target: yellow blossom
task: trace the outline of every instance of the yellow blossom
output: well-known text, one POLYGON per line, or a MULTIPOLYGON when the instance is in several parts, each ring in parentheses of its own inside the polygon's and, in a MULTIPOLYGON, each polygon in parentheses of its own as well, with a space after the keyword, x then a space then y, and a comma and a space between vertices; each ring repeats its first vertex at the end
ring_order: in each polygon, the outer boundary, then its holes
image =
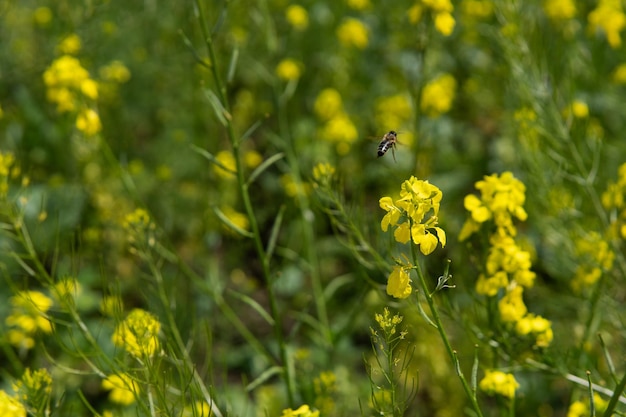
POLYGON ((452 75, 448 74, 444 74, 427 83, 424 87, 421 94, 420 107, 423 112, 430 117, 437 117, 444 113, 448 112, 451 108, 455 96, 456 86, 456 81, 452 75))
POLYGON ((11 152, 4 152, 0 151, 0 198, 6 197, 9 188, 8 183, 10 175, 11 170, 14 165, 15 161, 15 155, 11 152))
POLYGON ((571 115, 577 118, 585 118, 589 116, 589 110, 588 106, 584 101, 580 100, 574 100, 570 105, 563 110, 564 117, 568 117, 571 115))
POLYGON ((436 30, 445 36, 450 36, 454 29, 456 23, 454 18, 451 13, 447 12, 440 12, 436 13, 434 19, 435 26, 436 30))
POLYGON ((543 5, 545 13, 550 19, 557 20, 562 20, 571 19, 575 17, 576 13, 576 5, 574 0, 545 0, 543 5))
POLYGON ((314 185, 320 185, 327 186, 330 182, 336 171, 334 166, 328 163, 318 163, 313 169, 312 174, 316 184, 314 185))
POLYGON ((23 404, 16 398, 7 394, 4 390, 0 390, 0 414, 4 417, 26 417, 27 415, 26 410, 23 404))
POLYGON ((119 83, 119 84, 127 82, 131 78, 131 74, 129 69, 120 61, 115 60, 111 62, 107 65, 100 68, 99 71, 100 77, 105 81, 119 83))
POLYGON ((83 81, 80 86, 80 90, 84 96, 92 100, 96 100, 98 97, 98 83, 94 80, 89 78, 83 81))
POLYGON ((464 0, 461 4, 462 9, 464 14, 471 17, 478 18, 486 18, 490 17, 493 13, 494 9, 494 3, 490 0, 464 0))
POLYGON ((8 333, 10 343, 24 349, 29 349, 33 347, 34 343, 32 336, 39 330, 48 333, 52 333, 52 323, 44 316, 51 307, 54 301, 39 291, 23 291, 10 298, 10 303, 12 308, 11 313, 6 319, 5 323, 12 328, 8 333))
POLYGON ((100 311, 105 315, 111 317, 118 317, 123 310, 123 301, 120 296, 114 295, 107 295, 109 296, 104 296, 100 303, 100 311))
POLYGON ((508 286, 509 282, 506 272, 502 271, 499 271, 494 274, 488 277, 483 274, 480 275, 476 284, 476 292, 479 294, 486 295, 492 297, 496 295, 500 289, 506 288, 508 286))
POLYGON ((407 272, 407 268, 400 266, 394 266, 393 270, 388 278, 386 290, 387 294, 396 298, 402 299, 406 298, 411 295, 412 291, 411 280, 407 272))
POLYGON ((520 335, 524 336, 529 334, 535 336, 535 345, 539 347, 545 347, 549 346, 553 339, 553 333, 550 321, 540 316, 532 314, 527 314, 516 322, 515 327, 515 331, 520 335))
POLYGON ((479 384, 480 389, 491 395, 497 394, 512 399, 514 398, 516 389, 520 387, 513 374, 506 373, 499 371, 487 370, 484 377, 479 384))
POLYGON ((527 312, 527 308, 522 298, 523 288, 518 286, 509 291, 498 303, 498 307, 501 319, 505 322, 516 322, 522 318, 527 312))
POLYGON ((192 405, 188 405, 184 407, 181 417, 212 417, 212 413, 210 405, 205 401, 195 401, 192 405))
POLYGON ((360 20, 353 18, 345 18, 337 30, 337 35, 341 44, 346 47, 354 47, 358 49, 364 49, 368 46, 369 40, 369 30, 360 20))
POLYGON ((288 173, 281 176, 281 183, 284 189, 286 194, 290 197, 294 198, 300 195, 305 196, 310 194, 311 190, 310 184, 295 181, 293 175, 288 173))
POLYGON ((421 4, 417 3, 412 6, 412 7, 408 9, 407 13, 408 19, 411 24, 416 25, 421 20, 424 8, 421 4))
POLYGON ((140 392, 139 386, 128 374, 119 374, 115 375, 111 375, 102 381, 102 388, 106 390, 110 391, 109 398, 111 402, 123 405, 129 405, 136 401, 136 396, 138 396, 140 392))
MULTIPOLYGON (((231 224, 240 229, 244 231, 248 231, 250 226, 249 225, 249 220, 246 215, 235 210, 231 206, 223 207, 221 211, 231 224)), ((226 230, 233 235, 237 235, 231 227, 227 227, 226 230)))
POLYGON ((160 331, 161 325, 157 318, 152 314, 141 309, 133 309, 125 319, 116 327, 112 337, 113 342, 116 346, 124 348, 127 352, 136 357, 141 358, 153 356, 159 349, 160 345, 158 337, 160 331))
POLYGON ((255 168, 263 162, 263 158, 261 154, 255 150, 246 151, 243 157, 246 167, 253 169, 255 168))
POLYGON ((17 393, 18 398, 31 409, 40 410, 44 409, 48 406, 52 389, 52 378, 49 372, 44 368, 38 369, 33 371, 28 367, 22 375, 19 380, 12 385, 13 390, 17 393))
POLYGON ((92 109, 85 109, 78 114, 76 121, 76 128, 84 133, 89 136, 92 136, 100 132, 102 128, 101 122, 98 113, 92 109))
POLYGON ((291 24, 293 28, 299 31, 303 31, 308 27, 309 23, 309 18, 307 10, 303 7, 299 5, 291 5, 286 8, 285 14, 287 21, 291 24))
POLYGON ((396 95, 381 97, 376 100, 376 121, 378 126, 384 131, 394 130, 411 120, 413 113, 412 105, 409 97, 405 94, 396 94, 396 95))
POLYGON ((236 163, 235 158, 232 152, 226 150, 222 150, 216 154, 216 161, 221 165, 213 164, 213 170, 220 178, 224 179, 228 179, 232 180, 236 178, 235 176, 236 170, 236 163))
POLYGON ((626 84, 626 63, 621 63, 623 64, 618 65, 613 72, 612 78, 613 82, 617 83, 618 84, 626 84))
POLYGON ((277 66, 275 71, 278 77, 286 81, 299 79, 301 75, 301 65, 293 59, 283 59, 277 66))
POLYGON ((283 410, 282 417, 319 417, 319 411, 312 411, 308 405, 303 405, 298 408, 299 409, 293 410, 290 408, 283 410))
POLYGON ((347 114, 343 113, 340 113, 327 121, 320 131, 321 138, 328 141, 336 143, 337 152, 341 155, 347 154, 350 149, 351 144, 358 138, 358 132, 356 127, 347 114))
POLYGON ((329 120, 343 113, 343 106, 340 93, 336 90, 331 88, 328 88, 321 91, 318 95, 314 103, 314 112, 319 118, 325 121, 329 120))
POLYGON ((57 47, 57 51, 62 54, 73 55, 77 54, 80 50, 82 46, 82 42, 79 36, 75 34, 72 34, 63 39, 57 47))
POLYGON ((35 9, 33 13, 33 19, 36 24, 40 27, 44 27, 48 26, 52 19, 52 13, 49 7, 42 6, 35 9))
POLYGON ((614 49, 620 47, 622 42, 620 32, 626 25, 626 16, 623 12, 621 2, 614 0, 600 0, 596 8, 589 13, 588 17, 589 27, 592 32, 603 31, 610 46, 614 49))
POLYGON ((371 8, 371 5, 370 0, 346 0, 348 6, 352 9, 361 11, 364 10, 371 8))

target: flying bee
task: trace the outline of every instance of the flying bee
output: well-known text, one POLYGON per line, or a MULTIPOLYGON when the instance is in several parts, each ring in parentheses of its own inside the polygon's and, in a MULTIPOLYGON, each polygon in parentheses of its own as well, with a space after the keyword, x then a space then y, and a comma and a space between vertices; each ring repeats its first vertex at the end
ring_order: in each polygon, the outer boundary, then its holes
POLYGON ((394 161, 396 161, 395 156, 395 149, 397 142, 397 135, 395 131, 390 131, 384 135, 378 147, 377 153, 378 157, 382 157, 390 148, 391 150, 394 161))

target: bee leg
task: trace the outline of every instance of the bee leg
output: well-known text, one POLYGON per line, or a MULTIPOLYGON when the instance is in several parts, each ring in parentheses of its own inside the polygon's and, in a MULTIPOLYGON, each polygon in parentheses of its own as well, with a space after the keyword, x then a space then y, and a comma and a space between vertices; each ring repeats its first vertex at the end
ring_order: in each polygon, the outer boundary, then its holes
POLYGON ((392 156, 394 160, 394 162, 398 163, 397 162, 395 156, 395 144, 394 144, 391 146, 392 156))

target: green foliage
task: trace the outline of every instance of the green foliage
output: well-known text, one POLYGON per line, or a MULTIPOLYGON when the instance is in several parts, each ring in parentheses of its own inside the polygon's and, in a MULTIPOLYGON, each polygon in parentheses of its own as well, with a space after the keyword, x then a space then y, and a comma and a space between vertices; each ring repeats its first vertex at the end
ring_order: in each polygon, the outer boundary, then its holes
POLYGON ((418 0, 377 3, 367 0, 287 2, 283 0, 163 2, 0 0, 0 270, 4 284, 0 292, 0 415, 183 416, 524 415, 624 415, 626 367, 622 358, 626 335, 622 311, 626 273, 626 143, 622 138, 626 117, 622 110, 626 71, 621 35, 626 16, 619 2, 459 0, 418 0), (390 130, 397 132, 397 143, 377 158, 377 147, 390 130))

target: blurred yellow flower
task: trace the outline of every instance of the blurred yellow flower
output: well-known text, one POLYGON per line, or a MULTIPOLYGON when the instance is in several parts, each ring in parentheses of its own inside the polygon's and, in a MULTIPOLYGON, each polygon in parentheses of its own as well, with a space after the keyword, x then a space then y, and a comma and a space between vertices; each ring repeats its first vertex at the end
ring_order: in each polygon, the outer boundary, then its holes
POLYGON ((456 23, 454 18, 451 13, 447 12, 440 12, 435 14, 434 23, 435 21, 435 27, 439 32, 445 36, 451 35, 454 29, 456 23))
POLYGON ((216 154, 216 159, 225 169, 220 166, 216 164, 213 164, 213 170, 220 178, 225 179, 231 180, 236 178, 235 174, 236 172, 236 163, 235 158, 232 152, 226 150, 222 150, 216 154))
POLYGON ((358 137, 358 132, 356 127, 349 117, 345 113, 340 113, 329 120, 322 128, 320 132, 321 139, 336 143, 337 154, 344 155, 348 153, 351 145, 358 137))
POLYGON ((41 27, 46 27, 51 22, 52 18, 52 13, 49 7, 42 6, 35 9, 33 13, 33 19, 36 24, 41 27))
POLYGON ((303 405, 298 408, 299 409, 293 410, 290 408, 283 410, 282 417, 319 417, 319 411, 312 411, 308 405, 303 405))
POLYGON ((52 378, 49 372, 44 368, 38 369, 33 371, 29 368, 26 369, 19 380, 12 385, 13 390, 17 393, 18 397, 25 403, 33 406, 37 409, 41 406, 41 402, 47 402, 52 391, 52 378))
POLYGON ((155 316, 145 310, 139 309, 133 309, 123 321, 117 325, 113 334, 112 339, 114 345, 124 348, 130 354, 138 358, 152 357, 160 348, 158 336, 161 328, 161 324, 155 316))
POLYGON ((119 374, 115 375, 111 375, 102 381, 102 388, 108 391, 111 391, 109 395, 109 400, 114 403, 124 405, 129 405, 136 401, 136 396, 138 396, 140 392, 139 385, 127 374, 119 374))
POLYGON ((275 71, 278 77, 286 81, 299 79, 301 75, 301 66, 299 63, 292 59, 287 58, 282 60, 277 66, 275 71))
POLYGON ((612 0, 600 0, 596 8, 589 13, 588 17, 589 27, 592 32, 603 31, 610 46, 614 49, 620 47, 622 42, 620 33, 626 25, 626 16, 623 12, 622 6, 620 1, 612 0))
POLYGON ((212 417, 212 413, 210 405, 205 401, 196 401, 190 405, 186 405, 183 410, 181 417, 212 417))
POLYGON ((461 4, 462 12, 468 16, 476 18, 486 18, 490 17, 493 13, 494 9, 494 3, 490 0, 464 0, 461 4))
POLYGON ((409 97, 405 94, 400 93, 395 95, 378 98, 376 101, 376 123, 379 128, 384 131, 395 130, 412 119, 413 113, 412 105, 409 97))
POLYGON ((420 107, 423 112, 430 117, 437 117, 442 114, 447 112, 452 108, 452 103, 455 97, 456 87, 456 80, 451 74, 444 74, 427 83, 422 90, 421 97, 420 107))
POLYGON ((369 0, 346 0, 347 5, 352 9, 361 11, 366 10, 371 8, 371 4, 369 0))
POLYGON ((8 184, 12 165, 13 167, 15 160, 15 155, 11 152, 4 152, 0 151, 0 199, 5 198, 8 192, 9 182, 8 184))
POLYGON ((52 305, 54 301, 39 291, 22 291, 10 298, 11 310, 11 314, 6 318, 5 322, 10 328, 7 334, 8 339, 11 344, 22 349, 28 350, 34 347, 35 342, 33 336, 40 330, 46 333, 52 333, 52 323, 44 316, 52 305))
POLYGON ((621 63, 623 64, 618 65, 614 71, 613 70, 612 78, 613 82, 614 82, 618 84, 626 84, 626 63, 621 63))
POLYGON ((480 381, 479 385, 480 389, 490 395, 498 394, 510 399, 514 398, 516 389, 520 387, 515 379, 514 375, 499 371, 487 370, 484 378, 480 381))
POLYGON ((313 169, 312 174, 313 172, 313 177, 316 182, 321 184, 328 183, 335 173, 335 167, 328 163, 318 163, 313 169))
POLYGON ((423 4, 430 9, 436 12, 453 12, 453 6, 451 0, 422 0, 423 4))
POLYGON ((341 44, 345 47, 354 47, 358 49, 364 49, 368 46, 369 40, 369 30, 360 20, 353 18, 346 18, 337 29, 337 35, 341 44))
POLYGON ((319 118, 325 121, 334 117, 343 112, 343 107, 341 95, 336 89, 328 88, 321 91, 318 95, 314 103, 314 112, 319 118))
POLYGON ((76 128, 84 133, 88 136, 92 136, 100 132, 102 128, 101 122, 98 113, 92 109, 85 109, 78 114, 76 121, 76 128))
POLYGON ((95 101, 98 97, 98 84, 95 80, 91 79, 86 79, 81 83, 80 88, 81 93, 86 97, 95 101))
POLYGON ((123 301, 120 296, 116 295, 108 295, 104 296, 100 303, 100 309, 101 313, 107 316, 112 317, 118 317, 122 313, 123 309, 123 301))
POLYGON ((127 82, 131 78, 131 74, 129 69, 120 61, 115 60, 104 66, 99 69, 99 75, 104 81, 113 82, 121 84, 127 82))
POLYGON ((293 174, 287 173, 281 176, 281 183, 286 194, 290 197, 294 198, 300 195, 306 196, 310 194, 311 190, 310 184, 306 183, 302 183, 298 184, 294 179, 293 174))
POLYGON ((576 5, 574 0, 545 0, 543 6, 544 10, 546 14, 550 19, 557 20, 562 20, 571 19, 575 17, 576 13, 576 5))
POLYGON ((500 289, 503 289, 507 287, 509 283, 508 277, 506 272, 502 271, 498 271, 492 275, 488 277, 483 274, 480 274, 476 284, 476 292, 479 294, 486 295, 492 297, 496 295, 500 289))
POLYGON ((79 36, 75 34, 72 34, 63 39, 57 47, 57 51, 61 54, 74 55, 80 51, 82 46, 82 42, 79 36))
POLYGON ((407 271, 405 267, 396 265, 391 273, 388 278, 386 290, 387 294, 396 298, 402 299, 406 298, 411 295, 412 291, 411 280, 407 271))
POLYGON ((516 322, 515 329, 518 334, 522 336, 532 334, 535 338, 535 345, 539 347, 548 347, 553 339, 553 332, 551 326, 551 322, 543 317, 532 314, 528 314, 516 322))
POLYGON ((523 300, 523 289, 521 286, 517 286, 506 293, 506 294, 498 303, 498 307, 501 319, 505 322, 516 322, 526 315, 527 311, 527 308, 523 300))
POLYGON ((261 154, 254 150, 249 150, 251 151, 247 151, 244 155, 244 162, 246 166, 247 167, 251 169, 255 168, 263 162, 263 158, 261 154))
POLYGON ((410 23, 415 25, 416 24, 421 20, 424 8, 421 4, 417 3, 407 10, 407 13, 408 19, 410 23))
POLYGON ((291 5, 286 8, 285 15, 287 20, 295 30, 302 31, 308 27, 309 23, 309 19, 307 10, 303 7, 299 5, 291 5))
POLYGON ((4 417, 26 417, 27 415, 26 410, 23 404, 16 398, 7 394, 4 390, 0 390, 0 414, 4 417))
MULTIPOLYGON (((245 231, 249 231, 249 220, 246 215, 235 210, 231 206, 226 206, 221 209, 222 212, 231 223, 235 226, 245 231)), ((232 229, 227 227, 226 230, 233 233, 233 235, 239 236, 240 235, 235 233, 232 229)))

